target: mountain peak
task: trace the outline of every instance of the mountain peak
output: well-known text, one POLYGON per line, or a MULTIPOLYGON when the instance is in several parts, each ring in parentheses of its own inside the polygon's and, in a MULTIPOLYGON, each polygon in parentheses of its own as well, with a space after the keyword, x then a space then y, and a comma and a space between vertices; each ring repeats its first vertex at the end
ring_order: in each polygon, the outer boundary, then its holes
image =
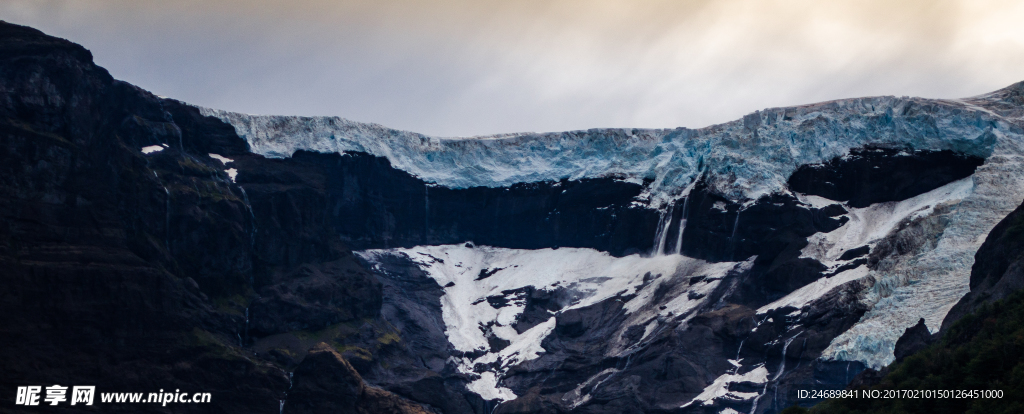
POLYGON ((56 52, 67 53, 84 63, 93 63, 92 53, 82 46, 68 40, 48 35, 36 29, 0 20, 0 39, 4 39, 0 44, 0 58, 7 58, 22 55, 44 55, 56 52))

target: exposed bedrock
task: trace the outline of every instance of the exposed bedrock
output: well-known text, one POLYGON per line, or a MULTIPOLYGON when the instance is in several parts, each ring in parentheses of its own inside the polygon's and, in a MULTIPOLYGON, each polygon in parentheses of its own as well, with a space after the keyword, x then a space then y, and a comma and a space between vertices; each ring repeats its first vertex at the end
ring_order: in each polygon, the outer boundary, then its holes
POLYGON ((948 183, 971 175, 985 161, 981 157, 959 154, 949 150, 937 151, 919 151, 888 148, 869 147, 851 150, 849 155, 836 158, 822 164, 800 166, 790 177, 788 183, 790 189, 797 192, 824 197, 833 200, 847 202, 850 207, 859 208, 882 202, 903 200, 932 190, 948 183))
POLYGON ((283 413, 341 413, 364 414, 391 413, 398 414, 425 414, 429 412, 423 408, 389 392, 366 385, 359 374, 339 353, 326 343, 320 343, 311 350, 307 356, 294 372, 293 384, 289 392, 288 399, 282 409, 283 413))
POLYGON ((402 340, 394 345, 383 349, 375 355, 368 356, 353 352, 346 352, 346 356, 368 381, 445 413, 489 413, 494 404, 466 390, 465 385, 468 379, 465 375, 457 372, 448 360, 453 354, 457 354, 446 337, 441 307, 442 287, 406 257, 389 257, 387 261, 371 264, 383 286, 383 305, 381 309, 382 318, 400 333, 402 340))
MULTIPOLYGON (((110 77, 81 46, 27 28, 0 22, 0 207, 0 257, 2 296, 4 389, 33 384, 97 385, 97 392, 153 392, 163 389, 213 393, 213 404, 188 406, 191 412, 277 412, 288 388, 288 365, 253 355, 254 335, 293 329, 313 329, 322 324, 360 324, 380 317, 381 286, 315 217, 316 188, 283 179, 278 192, 248 192, 233 182, 224 163, 210 156, 253 157, 231 128, 217 120, 199 116, 196 109, 162 99, 110 77), (249 305, 265 290, 261 304, 274 315, 249 315, 249 305)), ((152 405, 110 405, 107 410, 130 412, 163 411, 163 407, 152 405)))
POLYGON ((899 362, 911 355, 925 348, 933 342, 932 336, 922 318, 917 325, 907 329, 897 342, 895 346, 895 362, 899 362))
POLYGON ((376 280, 365 276, 365 270, 356 262, 343 257, 337 260, 320 263, 307 263, 281 276, 282 281, 261 289, 257 298, 251 302, 248 310, 250 320, 249 333, 258 336, 301 330, 319 330, 340 322, 376 317, 381 305, 381 284, 376 280))
POLYGON ((640 185, 609 179, 519 184, 506 188, 478 187, 458 190, 433 186, 392 167, 386 159, 362 154, 338 155, 300 152, 288 161, 320 170, 326 176, 335 177, 325 188, 330 194, 325 206, 333 225, 346 242, 356 248, 409 247, 416 245, 460 243, 469 240, 479 244, 518 248, 535 248, 564 246, 589 247, 621 254, 635 253, 650 247, 657 220, 657 212, 630 204, 643 189, 640 185))
MULTIPOLYGON (((287 374, 267 362, 245 358, 247 353, 233 346, 245 323, 241 312, 217 310, 214 300, 247 291, 252 270, 248 212, 239 194, 219 171, 182 155, 152 164, 138 151, 142 146, 178 142, 179 131, 154 96, 111 78, 104 70, 93 65, 88 50, 24 27, 0 23, 0 172, 0 276, 3 286, 0 310, 5 316, 2 332, 3 388, 36 384, 97 385, 97 392, 143 392, 178 388, 192 392, 219 390, 218 411, 271 412, 287 386, 287 374)), ((130 412, 156 411, 158 407, 115 405, 109 409, 130 412)))

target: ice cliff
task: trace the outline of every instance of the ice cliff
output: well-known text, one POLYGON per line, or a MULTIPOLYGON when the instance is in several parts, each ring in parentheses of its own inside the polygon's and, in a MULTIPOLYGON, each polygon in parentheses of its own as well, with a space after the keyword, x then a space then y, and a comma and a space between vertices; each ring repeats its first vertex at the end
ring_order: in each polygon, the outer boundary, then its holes
POLYGON ((205 108, 200 112, 229 122, 255 153, 274 158, 288 157, 300 150, 330 153, 363 152, 387 158, 393 166, 436 184, 455 188, 507 186, 516 183, 599 177, 620 177, 631 181, 654 180, 651 191, 656 205, 676 196, 702 172, 715 192, 737 201, 753 201, 762 195, 785 190, 786 179, 800 165, 817 163, 848 153, 850 149, 875 144, 923 150, 951 150, 987 158, 1001 139, 1020 136, 1020 131, 1001 116, 965 100, 935 100, 901 97, 872 97, 758 111, 733 122, 696 129, 607 129, 546 133, 523 133, 463 138, 441 138, 333 117, 299 117, 250 115, 205 108))

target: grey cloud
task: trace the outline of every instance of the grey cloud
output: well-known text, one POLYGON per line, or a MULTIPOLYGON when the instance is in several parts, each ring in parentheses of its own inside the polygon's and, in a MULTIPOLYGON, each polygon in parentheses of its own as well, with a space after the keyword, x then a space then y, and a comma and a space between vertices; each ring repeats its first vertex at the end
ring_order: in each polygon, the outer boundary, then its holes
POLYGON ((883 94, 954 98, 987 92, 1024 78, 1024 31, 1012 16, 1024 14, 1024 5, 1014 2, 920 1, 779 1, 530 1, 508 2, 452 1, 200 1, 156 2, 84 0, 62 1, 9 0, 0 5, 0 18, 29 25, 85 45, 114 75, 157 93, 202 105, 250 113, 333 115, 436 135, 468 135, 520 131, 544 131, 602 127, 698 127, 730 120, 757 109, 848 97, 883 94))

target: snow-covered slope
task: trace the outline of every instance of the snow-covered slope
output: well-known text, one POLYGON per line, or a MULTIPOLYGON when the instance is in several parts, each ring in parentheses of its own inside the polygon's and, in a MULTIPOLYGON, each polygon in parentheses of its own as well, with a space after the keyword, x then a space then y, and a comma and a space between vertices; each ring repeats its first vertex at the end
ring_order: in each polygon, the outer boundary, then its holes
POLYGON ((1010 142, 1003 142, 1010 157, 993 157, 971 177, 959 180, 927 193, 902 201, 875 204, 865 208, 849 208, 849 222, 835 231, 813 235, 803 251, 804 256, 813 258, 834 269, 853 260, 838 260, 844 252, 865 245, 876 251, 887 237, 909 246, 908 251, 890 253, 872 270, 865 264, 829 278, 822 278, 762 308, 759 313, 786 306, 800 308, 844 283, 862 279, 873 285, 863 298, 872 308, 858 324, 835 339, 822 357, 844 361, 860 361, 876 369, 892 362, 895 343, 904 330, 923 318, 932 333, 938 330, 947 312, 967 291, 974 254, 996 222, 1017 206, 1024 195, 1024 184, 1006 177, 1020 177, 1024 172, 1023 148, 1010 142))
POLYGON ((897 249, 883 259, 871 274, 873 285, 863 299, 871 308, 858 324, 834 340, 823 356, 830 358, 865 362, 868 366, 879 368, 892 362, 895 343, 904 330, 915 325, 923 317, 930 331, 937 332, 950 308, 968 291, 975 254, 995 224, 1020 204, 1024 196, 1024 142, 1019 139, 1000 139, 993 153, 972 177, 892 206, 894 210, 888 217, 873 219, 891 223, 893 219, 907 213, 904 231, 898 227, 889 233, 900 242, 912 241, 913 250, 902 252, 897 249))
POLYGON ((818 163, 869 144, 890 144, 913 149, 950 150, 985 157, 991 153, 998 140, 1020 133, 998 115, 962 101, 887 97, 873 97, 759 111, 733 122, 699 129, 600 129, 552 133, 525 133, 465 138, 438 138, 335 117, 256 116, 199 107, 204 115, 217 117, 233 125, 239 135, 247 140, 253 152, 269 157, 288 157, 299 150, 329 153, 359 151, 387 158, 392 165, 430 182, 454 188, 507 186, 515 183, 614 176, 636 181, 653 178, 652 193, 656 205, 677 195, 703 171, 714 191, 736 201, 750 201, 761 195, 784 190, 787 178, 800 165, 818 163))
POLYGON ((590 249, 567 248, 559 249, 522 250, 466 245, 446 245, 398 249, 362 251, 357 254, 378 270, 384 256, 401 255, 413 260, 444 288, 442 310, 448 338, 456 350, 472 355, 462 357, 457 367, 464 373, 478 376, 469 388, 487 399, 511 400, 517 396, 510 390, 497 385, 497 379, 512 366, 535 358, 545 351, 540 342, 556 327, 553 313, 540 323, 521 332, 513 327, 527 308, 522 289, 528 287, 555 293, 559 312, 585 307, 615 297, 623 297, 630 322, 622 328, 641 322, 646 323, 659 316, 690 316, 729 271, 744 267, 742 263, 711 263, 678 255, 645 256, 635 255, 619 258, 590 249), (677 296, 672 297, 659 307, 652 307, 651 295, 662 286, 679 279, 704 276, 703 283, 694 284, 677 296), (485 332, 510 343, 500 350, 491 349, 485 332), (490 366, 482 370, 477 366, 490 366))

